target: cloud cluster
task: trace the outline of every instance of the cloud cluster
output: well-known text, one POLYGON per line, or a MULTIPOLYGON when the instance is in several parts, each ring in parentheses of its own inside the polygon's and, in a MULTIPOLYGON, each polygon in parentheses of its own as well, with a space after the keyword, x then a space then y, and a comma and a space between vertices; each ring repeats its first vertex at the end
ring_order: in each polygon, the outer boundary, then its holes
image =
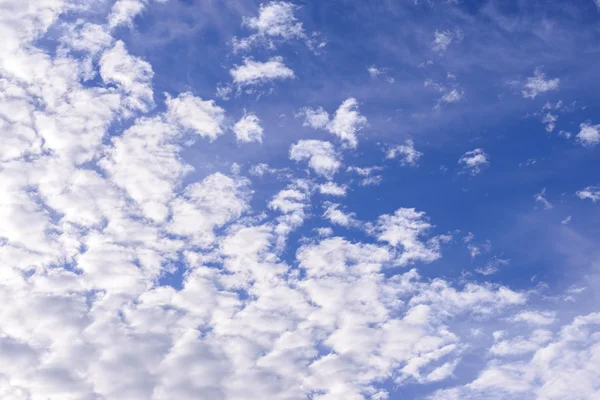
MULTIPOLYGON (((347 196, 350 183, 330 181, 342 167, 340 150, 326 140, 300 139, 290 147, 289 158, 302 166, 279 170, 261 162, 249 170, 256 177, 281 173, 286 182, 265 196, 253 196, 253 187, 238 164, 232 173, 195 169, 185 158, 187 147, 194 144, 216 151, 219 137, 227 134, 241 142, 262 141, 261 119, 249 112, 231 127, 226 110, 213 101, 188 92, 156 97, 153 67, 112 35, 142 12, 147 1, 119 0, 105 10, 87 2, 6 0, 0 22, 3 40, 0 50, 0 290, 0 398, 13 400, 86 399, 170 400, 215 399, 362 399, 381 400, 389 397, 386 387, 437 383, 453 377, 472 344, 463 330, 489 320, 508 324, 487 350, 490 360, 473 382, 437 392, 434 398, 481 398, 497 395, 568 399, 574 386, 590 399, 599 396, 598 313, 576 317, 572 323, 557 328, 558 315, 526 305, 529 294, 496 284, 425 277, 409 267, 435 267, 452 235, 439 233, 426 212, 407 207, 376 210, 372 221, 362 221, 345 205, 314 200, 320 196, 347 196), (311 218, 361 232, 354 240, 334 235, 334 228, 319 226, 316 237, 297 230, 311 218), (106 13, 95 25, 81 19, 106 13), (510 326, 526 327, 532 331, 514 333, 510 326), (318 177, 304 174, 304 162, 318 177)), ((344 149, 357 147, 357 134, 367 123, 354 98, 346 99, 331 118, 324 109, 304 110, 307 125, 335 134, 344 149)), ((244 22, 257 35, 285 40, 305 35, 289 3, 273 2, 262 6, 259 16, 244 22)), ((278 56, 264 63, 248 58, 230 72, 238 88, 295 77, 278 56)), ((474 175, 489 159, 478 149, 466 153, 458 163, 474 175)), ((415 165, 421 155, 410 140, 393 151, 407 165, 415 165)), ((379 167, 349 167, 365 181, 378 177, 379 167)), ((579 198, 600 199, 595 186, 577 192, 579 198)))
POLYGON ((316 109, 305 108, 298 114, 305 117, 304 125, 309 126, 315 129, 325 129, 330 133, 338 137, 344 145, 350 148, 354 148, 358 145, 357 132, 367 126, 367 118, 361 114, 358 109, 358 101, 354 98, 347 98, 339 107, 331 120, 329 115, 324 109, 320 107, 316 109))

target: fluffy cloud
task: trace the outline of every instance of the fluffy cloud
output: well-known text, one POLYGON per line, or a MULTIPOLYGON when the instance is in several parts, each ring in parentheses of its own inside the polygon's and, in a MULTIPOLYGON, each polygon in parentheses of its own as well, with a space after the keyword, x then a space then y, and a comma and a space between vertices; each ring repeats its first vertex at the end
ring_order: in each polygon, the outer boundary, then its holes
POLYGON ((270 47, 274 47, 273 39, 278 39, 283 41, 287 41, 293 39, 305 39, 307 38, 302 25, 293 14, 297 7, 291 3, 282 1, 272 1, 267 4, 261 4, 258 17, 244 17, 242 24, 255 33, 251 35, 240 39, 234 37, 233 42, 234 51, 243 51, 248 50, 253 46, 257 44, 265 44, 270 47))
POLYGON ((474 150, 466 152, 459 160, 457 164, 462 165, 464 171, 472 175, 476 175, 480 173, 483 167, 489 164, 489 159, 487 154, 480 148, 474 150))
POLYGON ((392 246, 401 248, 401 253, 399 257, 396 261, 399 265, 403 266, 418 262, 429 263, 441 258, 441 244, 449 240, 451 238, 443 235, 431 238, 424 242, 420 239, 433 227, 428 220, 424 212, 419 212, 414 209, 401 208, 391 215, 383 215, 379 217, 375 226, 371 229, 372 233, 376 236, 378 241, 387 242, 392 246))
POLYGON ((355 226, 359 224, 355 217, 355 213, 347 213, 340 209, 341 205, 337 204, 330 203, 326 205, 327 209, 326 207, 323 217, 330 221, 332 224, 348 227, 355 226))
POLYGON ((543 330, 535 330, 528 338, 520 337, 495 343, 491 350, 494 355, 503 356, 532 353, 525 361, 507 359, 492 359, 474 381, 460 387, 438 391, 431 399, 486 398, 504 398, 508 397, 548 399, 565 399, 594 398, 600 394, 598 360, 597 354, 598 344, 598 326, 600 322, 600 314, 594 313, 575 318, 571 324, 562 327, 557 337, 553 338, 550 332, 543 330))
POLYGON ((581 144, 586 147, 594 147, 600 143, 600 125, 593 125, 589 123, 581 123, 580 126, 580 130, 576 137, 581 144))
MULTIPOLYGON (((343 205, 324 203, 325 220, 365 229, 370 236, 334 237, 331 227, 309 228, 292 238, 290 234, 316 213, 314 193, 341 197, 348 191, 345 184, 298 178, 303 168, 274 168, 262 163, 251 169, 257 175, 276 174, 276 182, 250 202, 253 189, 238 167, 232 177, 218 171, 220 165, 188 165, 185 148, 195 140, 208 151, 217 151, 219 143, 212 143, 228 126, 224 110, 211 100, 199 98, 188 92, 166 97, 165 104, 154 107, 152 67, 113 36, 117 26, 130 23, 147 2, 122 0, 115 3, 103 26, 77 20, 92 15, 97 23, 104 7, 85 9, 91 2, 68 3, 57 0, 28 2, 7 1, 0 25, 4 40, 0 50, 0 219, 0 322, 0 397, 8 399, 129 399, 136 400, 201 399, 387 399, 386 387, 441 382, 455 375, 472 344, 464 331, 487 320, 509 324, 485 354, 492 359, 474 382, 454 389, 456 393, 481 397, 509 391, 512 398, 529 391, 541 398, 569 398, 576 390, 589 398, 598 396, 598 314, 579 317, 557 333, 550 331, 560 316, 524 308, 528 295, 499 285, 420 276, 416 270, 398 270, 397 266, 439 260, 447 235, 431 236, 434 227, 424 213, 407 207, 380 216, 370 223, 357 222, 343 205), (42 47, 60 35, 58 52, 42 47)), ((342 166, 332 143, 300 140, 289 154, 327 178, 342 166)), ((347 146, 365 121, 351 103, 331 119, 319 111, 310 125, 332 130, 347 146)), ((363 179, 373 178, 380 167, 350 168, 363 179)), ((272 37, 283 36, 258 27, 272 37)))
POLYGON ((278 80, 292 79, 295 77, 294 72, 283 63, 283 58, 278 56, 272 57, 266 62, 255 61, 249 58, 245 58, 242 65, 237 65, 230 70, 230 74, 233 79, 233 83, 239 87, 264 84, 271 81, 278 80))
POLYGON ((600 186, 589 186, 575 193, 581 200, 587 199, 591 200, 595 202, 600 200, 600 186))
POLYGON ((303 41, 310 49, 315 50, 319 49, 325 46, 326 42, 318 39, 319 35, 315 32, 307 35, 301 22, 295 17, 294 13, 299 7, 289 2, 281 1, 272 1, 265 4, 261 4, 258 16, 254 17, 244 17, 242 25, 253 32, 251 35, 240 38, 234 37, 232 41, 234 52, 247 51, 256 46, 265 46, 269 49, 275 49, 277 42, 286 42, 294 39, 303 41))
POLYGON ((551 91, 558 90, 560 82, 559 78, 550 79, 546 80, 546 76, 544 72, 539 68, 537 68, 534 73, 534 76, 527 78, 522 94, 524 98, 528 98, 535 99, 539 95, 551 91))
POLYGON ((316 109, 304 108, 297 115, 306 117, 303 126, 309 126, 315 129, 324 129, 335 135, 347 146, 354 149, 358 143, 356 133, 362 129, 367 125, 367 118, 359 113, 357 100, 353 98, 347 98, 340 106, 335 113, 331 120, 329 114, 321 107, 316 109))
POLYGON ((333 146, 330 142, 315 140, 300 140, 298 143, 294 144, 290 147, 290 159, 296 161, 302 161, 307 160, 310 168, 314 170, 318 174, 330 178, 337 172, 341 165, 340 158, 333 146))
POLYGON ((168 96, 166 100, 167 108, 167 119, 181 126, 182 128, 187 129, 203 137, 213 140, 223 133, 223 125, 225 117, 223 109, 215 104, 213 100, 206 101, 194 96, 191 93, 187 92, 179 95, 175 98, 168 96))
POLYGON ((236 136, 237 141, 242 143, 257 142, 261 143, 263 135, 263 129, 260 124, 260 119, 254 114, 246 114, 234 125, 233 130, 236 136))
POLYGON ((336 112, 332 120, 327 124, 326 129, 331 133, 335 135, 347 145, 352 148, 356 147, 358 142, 356 136, 357 131, 361 130, 367 123, 367 119, 358 112, 358 102, 353 98, 347 98, 340 106, 336 112))
POLYGON ((418 161, 423 154, 414 148, 414 143, 411 139, 407 139, 403 145, 396 146, 388 150, 385 158, 392 159, 400 156, 400 160, 402 165, 412 166, 416 166, 418 163, 418 161))
POLYGON ((334 196, 345 196, 347 192, 347 187, 338 185, 333 182, 326 182, 326 183, 319 185, 319 190, 322 194, 334 196))

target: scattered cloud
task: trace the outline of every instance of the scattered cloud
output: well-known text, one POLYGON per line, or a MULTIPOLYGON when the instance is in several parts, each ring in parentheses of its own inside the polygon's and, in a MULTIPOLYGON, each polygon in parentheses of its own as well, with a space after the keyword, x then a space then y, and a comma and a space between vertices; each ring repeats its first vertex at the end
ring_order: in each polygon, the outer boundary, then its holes
POLYGON ((560 82, 560 78, 557 78, 546 80, 546 76, 541 68, 537 68, 534 73, 534 76, 527 78, 522 94, 524 98, 535 99, 539 95, 547 92, 552 91, 558 90, 560 82))
POLYGON ((400 156, 400 160, 402 165, 411 166, 417 166, 419 160, 423 154, 414 148, 414 143, 411 139, 407 139, 403 145, 396 146, 389 149, 386 155, 386 158, 393 159, 400 156))
POLYGON ((576 137, 579 143, 580 143, 585 147, 594 147, 600 143, 600 124, 596 125, 593 125, 589 123, 581 123, 580 126, 580 130, 576 137))
POLYGON ((587 199, 592 200, 595 204, 595 202, 600 200, 600 186, 589 186, 575 193, 581 200, 587 199))
POLYGON ((361 114, 358 109, 358 101, 354 98, 347 98, 339 107, 331 120, 329 114, 321 107, 316 109, 304 108, 296 116, 304 116, 305 119, 303 125, 311 127, 315 129, 324 129, 338 137, 342 141, 344 145, 351 148, 355 148, 358 143, 356 133, 362 129, 367 125, 367 118, 361 114))
POLYGON ((341 166, 340 157, 330 142, 315 140, 301 140, 294 144, 290 148, 290 159, 296 161, 302 161, 307 160, 310 168, 314 170, 318 174, 331 179, 333 176, 341 166))
POLYGON ((283 58, 279 56, 275 56, 265 62, 255 61, 250 58, 245 58, 243 64, 234 66, 230 71, 230 74, 233 79, 233 83, 239 87, 248 86, 261 85, 276 80, 295 79, 294 72, 283 63, 283 58))
POLYGON ((233 130, 235 134, 237 141, 241 143, 246 143, 255 142, 262 143, 263 133, 263 129, 260 124, 260 120, 254 113, 245 114, 233 127, 233 130))
POLYGON ((190 92, 179 94, 175 99, 167 95, 166 101, 167 109, 167 119, 182 127, 210 140, 214 140, 220 135, 224 133, 224 127, 225 113, 223 109, 215 104, 213 100, 206 101, 194 96, 190 92))
POLYGON ((443 53, 454 41, 458 41, 462 40, 463 32, 459 29, 454 32, 447 30, 442 31, 436 30, 434 33, 434 39, 431 45, 433 52, 443 53))
POLYGON ((308 47, 314 50, 325 46, 326 42, 322 40, 318 41, 318 34, 307 35, 301 22, 295 17, 294 13, 299 7, 289 2, 281 1, 270 1, 272 2, 260 4, 259 14, 255 17, 244 17, 242 25, 253 32, 251 35, 240 38, 234 37, 232 41, 234 52, 247 51, 251 50, 254 46, 265 46, 270 49, 276 49, 276 41, 285 42, 292 40, 300 40, 305 42, 308 47))
POLYGON ((462 166, 464 171, 472 175, 476 175, 480 173, 483 167, 489 165, 489 157, 481 148, 477 148, 477 149, 467 152, 459 159, 458 164, 462 166))
POLYGON ((543 205, 544 209, 548 210, 553 208, 553 206, 546 198, 546 188, 543 188, 541 191, 534 196, 536 203, 539 203, 543 205))
POLYGON ((346 196, 347 192, 347 188, 344 186, 339 185, 333 182, 326 182, 326 183, 319 185, 319 192, 325 195, 338 196, 346 196))

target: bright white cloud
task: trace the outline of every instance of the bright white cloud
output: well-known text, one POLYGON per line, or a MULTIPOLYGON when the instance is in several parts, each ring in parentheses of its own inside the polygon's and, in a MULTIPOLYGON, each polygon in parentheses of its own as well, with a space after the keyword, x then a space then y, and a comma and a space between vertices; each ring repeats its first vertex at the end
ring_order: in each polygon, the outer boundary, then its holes
POLYGON ((296 116, 304 116, 305 119, 302 126, 307 126, 316 129, 324 129, 329 122, 329 114, 321 107, 315 109, 305 108, 300 111, 296 116))
POLYGON ((339 185, 333 182, 326 182, 326 183, 319 185, 319 190, 322 194, 334 196, 346 196, 347 192, 347 188, 344 186, 339 185))
POLYGON ((587 199, 591 200, 595 203, 596 201, 600 201, 600 186, 589 186, 575 193, 581 200, 587 199))
POLYGON ((340 209, 341 204, 327 204, 323 217, 329 220, 332 224, 348 227, 354 226, 358 224, 358 222, 355 217, 355 213, 347 213, 340 209))
POLYGON ((296 39, 304 41, 307 46, 314 50, 325 46, 325 42, 317 40, 317 33, 307 35, 301 22, 295 17, 294 13, 299 7, 289 2, 281 1, 272 1, 270 2, 261 4, 258 16, 254 17, 244 17, 242 25, 253 32, 251 35, 240 38, 234 37, 232 41, 234 52, 247 51, 256 45, 265 46, 270 49, 274 49, 276 45, 275 41, 285 42, 296 39))
MULTIPOLYGON (((509 325, 486 352, 491 361, 472 384, 454 389, 465 398, 484 398, 513 391, 504 397, 568 398, 576 392, 586 398, 598 397, 598 314, 579 317, 558 332, 547 333, 560 316, 525 308, 528 295, 495 284, 420 276, 416 270, 398 271, 395 266, 437 260, 449 236, 429 236, 434 228, 424 214, 405 207, 369 223, 358 222, 343 206, 324 202, 325 219, 317 218, 313 193, 344 196, 346 184, 296 178, 300 168, 275 168, 263 163, 249 169, 257 175, 275 174, 277 179, 268 190, 285 179, 287 184, 253 200, 265 206, 250 210, 251 183, 242 176, 247 161, 234 164, 232 177, 216 171, 230 169, 232 162, 187 165, 185 148, 200 136, 201 151, 216 152, 220 143, 210 143, 230 125, 221 106, 186 92, 167 97, 164 109, 153 110, 152 67, 111 36, 110 25, 129 24, 140 9, 111 12, 105 25, 93 25, 77 20, 91 15, 99 22, 101 10, 92 2, 34 1, 6 0, 0 22, 3 41, 0 47, 0 248, 0 397, 13 400, 94 399, 168 400, 173 399, 361 399, 382 400, 391 397, 383 387, 439 382, 459 374, 462 359, 473 344, 464 333, 488 320, 509 325), (339 238, 329 226, 297 232, 299 247, 285 246, 290 234, 311 217, 363 228, 375 237, 339 238), (46 38, 59 42, 58 51, 45 51, 46 38), (51 38, 43 35, 52 26, 51 38)), ((297 157, 327 176, 341 168, 339 156, 330 142, 297 142, 297 157)), ((349 169, 363 179, 376 178, 380 167, 349 169)), ((352 124, 338 123, 339 132, 356 132, 357 113, 352 124)), ((327 129, 332 121, 323 116, 316 126, 327 129)), ((567 291, 572 297, 584 289, 574 286, 567 291)))
POLYGON ((358 101, 354 98, 347 98, 339 107, 331 120, 329 114, 321 107, 316 109, 306 108, 302 109, 297 115, 305 118, 303 125, 311 127, 315 129, 324 129, 335 135, 347 146, 354 149, 358 143, 356 134, 367 125, 367 118, 361 114, 358 109, 358 101))
POLYGON ((234 125, 233 130, 236 136, 237 141, 243 143, 256 142, 261 143, 263 136, 263 129, 260 124, 260 119, 254 114, 246 114, 234 125))
POLYGON ((245 58, 243 64, 237 65, 229 71, 234 83, 240 87, 244 86, 261 85, 271 81, 280 80, 291 79, 295 78, 294 72, 283 63, 283 57, 276 56, 271 58, 265 62, 255 61, 250 58, 245 58))
POLYGON ((315 140, 301 140, 294 144, 290 148, 290 159, 296 161, 303 161, 307 160, 310 168, 314 170, 318 174, 330 178, 334 175, 341 166, 340 157, 330 142, 315 140))
POLYGON ((480 173, 483 167, 489 164, 489 158, 487 154, 480 148, 467 152, 459 159, 458 164, 462 166, 464 171, 469 173, 472 175, 476 175, 480 173))
POLYGON ((167 109, 167 119, 181 126, 182 128, 190 130, 195 133, 210 140, 214 140, 220 135, 224 133, 223 126, 225 118, 225 114, 223 109, 215 104, 214 100, 203 100, 187 92, 179 95, 175 98, 167 95, 166 101, 167 109))
POLYGON ((147 112, 154 104, 151 82, 153 75, 152 68, 150 64, 128 53, 124 43, 121 41, 117 41, 114 47, 105 51, 102 55, 99 62, 100 66, 100 74, 102 78, 106 83, 115 84, 122 90, 127 97, 125 101, 132 110, 147 112))
POLYGON ((463 386, 437 391, 430 399, 485 398, 504 398, 516 396, 520 398, 557 399, 594 398, 600 395, 600 388, 598 384, 600 377, 598 366, 600 365, 597 355, 598 343, 598 326, 600 322, 600 314, 595 313, 584 316, 576 317, 571 324, 562 327, 556 338, 550 332, 543 330, 536 330, 528 337, 519 337, 495 343, 490 352, 499 356, 533 354, 524 359, 520 358, 492 359, 475 380, 463 386))
POLYGON ((589 123, 581 123, 580 126, 580 130, 576 137, 580 144, 586 147, 594 147, 600 143, 600 124, 596 125, 593 125, 589 123))
POLYGON ((414 166, 418 165, 418 161, 423 154, 414 148, 414 143, 411 139, 407 139, 403 145, 396 146, 388 150, 385 158, 392 159, 400 156, 401 165, 414 166))
POLYGON ((547 92, 552 91, 558 90, 560 82, 559 78, 550 79, 546 80, 546 76, 544 72, 539 68, 537 68, 534 73, 534 76, 527 78, 522 94, 524 98, 528 98, 535 99, 539 95, 547 92))
POLYGON ((516 322, 523 322, 534 326, 541 325, 551 325, 557 321, 556 312, 552 311, 535 311, 525 310, 527 311, 522 311, 510 319, 511 321, 516 322))
POLYGON ((147 2, 146 0, 117 0, 113 5, 110 15, 108 17, 108 24, 111 29, 121 25, 125 25, 132 27, 133 19, 145 9, 147 2))
POLYGON ((404 266, 418 262, 431 263, 441 257, 441 244, 450 239, 450 236, 435 236, 423 242, 421 238, 427 234, 433 227, 427 218, 424 212, 419 212, 412 208, 401 208, 391 215, 383 215, 379 217, 375 226, 371 229, 372 233, 376 236, 378 241, 387 242, 392 246, 401 248, 401 253, 396 261, 399 265, 404 266))
POLYGON ((356 137, 356 133, 367 125, 367 118, 360 114, 358 110, 358 102, 353 98, 347 98, 340 106, 336 112, 332 120, 327 124, 326 129, 331 133, 335 135, 347 145, 352 148, 356 147, 358 142, 356 137))

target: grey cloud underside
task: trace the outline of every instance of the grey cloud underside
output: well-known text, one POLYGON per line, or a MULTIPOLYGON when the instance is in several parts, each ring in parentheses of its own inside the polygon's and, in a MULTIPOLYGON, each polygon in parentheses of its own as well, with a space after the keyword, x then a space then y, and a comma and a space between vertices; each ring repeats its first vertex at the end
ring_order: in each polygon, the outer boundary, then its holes
MULTIPOLYGON (((404 207, 366 222, 333 203, 324 203, 327 220, 365 233, 364 241, 350 241, 326 231, 306 240, 288 262, 283 257, 290 235, 322 208, 313 205, 317 193, 343 200, 348 188, 330 181, 342 167, 341 149, 358 147, 357 133, 368 124, 354 98, 345 99, 331 118, 325 110, 305 111, 307 124, 332 134, 341 144, 313 139, 300 139, 288 152, 297 167, 288 182, 259 209, 250 208, 254 188, 249 176, 217 173, 191 180, 193 169, 182 156, 191 143, 209 147, 220 135, 235 135, 239 142, 261 142, 264 133, 258 117, 249 113, 230 127, 226 110, 213 101, 188 92, 162 98, 154 93, 152 65, 129 52, 126 45, 113 37, 113 29, 130 23, 151 1, 118 0, 100 25, 77 21, 57 24, 63 14, 81 12, 84 4, 58 0, 31 1, 11 0, 0 5, 3 39, 0 54, 0 249, 0 398, 9 400, 176 399, 388 399, 383 382, 390 381, 401 391, 408 384, 428 384, 451 379, 471 343, 459 326, 467 322, 501 319, 531 325, 531 333, 504 337, 492 345, 493 357, 505 355, 507 345, 531 356, 526 363, 491 360, 477 379, 465 386, 437 392, 433 398, 464 398, 494 395, 500 389, 514 397, 536 393, 542 398, 567 398, 573 373, 585 376, 585 395, 599 396, 597 315, 580 316, 553 334, 554 314, 525 312, 529 294, 494 284, 423 278, 413 266, 438 261, 452 235, 439 233, 424 211, 404 207), (35 45, 51 26, 58 27, 66 50, 52 54, 35 45), (181 286, 162 283, 176 272, 183 275, 181 286), (127 127, 109 136, 110 127, 125 120, 127 127), (163 112, 153 108, 164 100, 163 112), (312 172, 306 178, 304 163, 312 172)), ((232 78, 239 86, 261 84, 264 79, 291 79, 294 75, 277 57, 261 64, 250 59, 232 70, 232 78)), ((260 17, 245 22, 261 35, 288 38, 306 35, 284 5, 273 20, 288 24, 269 31, 260 17)), ((475 175, 489 160, 481 148, 465 153, 459 163, 475 175)), ((410 141, 391 150, 406 165, 415 167, 421 155, 410 141)), ((580 198, 598 200, 596 186, 577 192, 580 198)), ((270 172, 268 165, 259 167, 256 176, 270 172)), ((358 175, 369 177, 372 171, 358 168, 358 175)))

